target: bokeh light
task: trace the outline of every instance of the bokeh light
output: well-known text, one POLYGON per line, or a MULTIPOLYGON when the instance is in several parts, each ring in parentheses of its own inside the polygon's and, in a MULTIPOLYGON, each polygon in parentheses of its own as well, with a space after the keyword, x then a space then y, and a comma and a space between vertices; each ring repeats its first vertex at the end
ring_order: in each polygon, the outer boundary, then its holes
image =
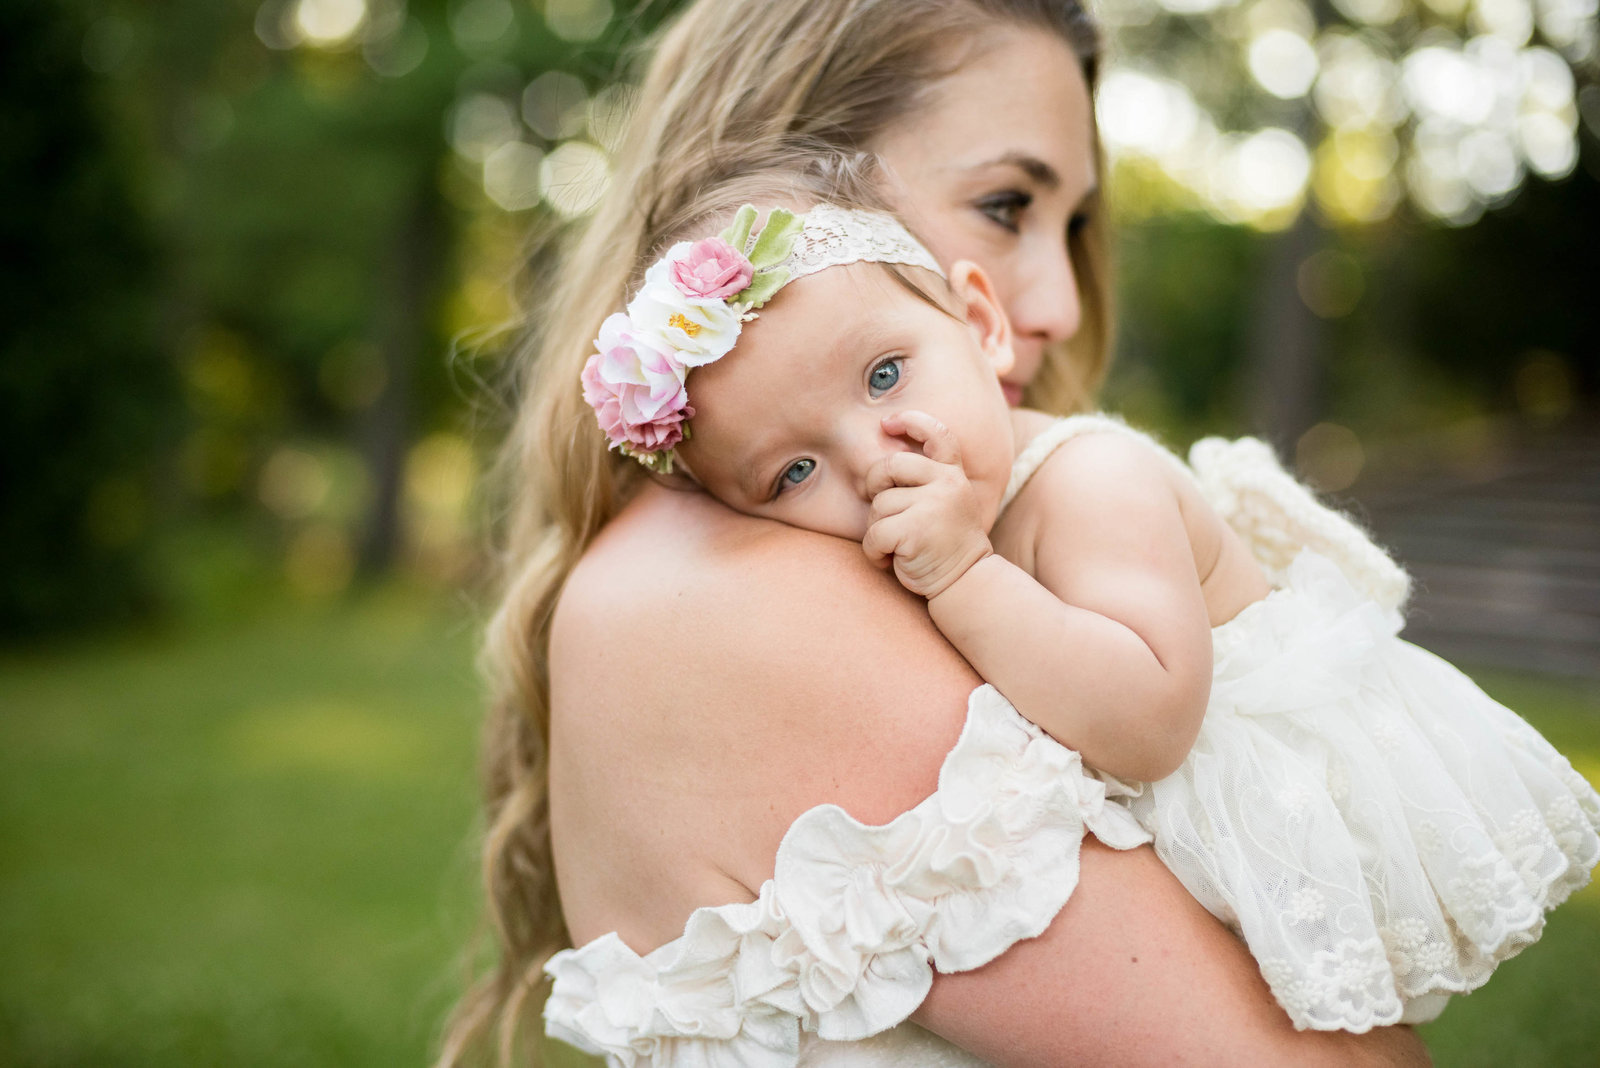
POLYGON ((1365 451, 1358 436, 1349 427, 1324 421, 1313 426, 1298 439, 1295 448, 1295 467, 1298 474, 1320 492, 1338 492, 1353 486, 1366 463, 1365 451))
POLYGON ((609 183, 609 159, 602 149, 588 142, 575 140, 561 143, 541 162, 539 170, 539 185, 544 198, 556 212, 565 217, 581 216, 592 210, 604 193, 609 183))
POLYGON ((294 9, 293 21, 296 28, 306 42, 319 47, 335 47, 345 44, 360 30, 367 16, 366 0, 298 0, 294 9))
POLYGON ((507 38, 516 25, 515 13, 509 0, 466 0, 452 8, 449 21, 452 37, 461 48, 470 54, 482 54, 507 38))
POLYGON ((1356 309, 1365 291, 1365 281, 1361 264, 1354 256, 1336 249, 1326 249, 1309 256, 1296 271, 1296 288, 1302 300, 1314 314, 1326 319, 1343 317, 1356 309))
POLYGON ((544 0, 544 15, 546 23, 554 34, 565 40, 577 43, 592 41, 601 36, 610 24, 614 11, 609 0, 544 0))
POLYGON ((1304 97, 1318 74, 1318 59, 1310 43, 1300 34, 1284 29, 1270 29, 1255 37, 1250 43, 1248 51, 1248 65, 1252 75, 1260 85, 1275 96, 1284 99, 1304 97))
POLYGON ((486 194, 497 206, 506 211, 522 211, 538 206, 542 196, 539 177, 544 154, 538 147, 519 141, 508 141, 492 151, 483 161, 483 183, 486 194))
POLYGON ((447 119, 448 135, 453 149, 461 158, 479 164, 503 144, 520 138, 521 128, 512 105, 503 98, 491 93, 475 93, 458 102, 447 119))
POLYGON ((430 40, 427 32, 420 20, 401 14, 399 18, 383 19, 380 30, 376 19, 372 30, 367 34, 363 43, 363 57, 377 74, 390 78, 403 77, 420 67, 429 52, 430 40))
POLYGON ((1574 372, 1567 358, 1559 353, 1545 349, 1533 349, 1522 354, 1518 361, 1513 380, 1514 393, 1520 410, 1539 423, 1554 423, 1568 415, 1575 403, 1576 385, 1574 372))
POLYGON ((545 140, 552 141, 580 133, 587 120, 588 92, 583 82, 573 74, 553 69, 543 73, 528 83, 521 96, 521 116, 528 127, 545 140))

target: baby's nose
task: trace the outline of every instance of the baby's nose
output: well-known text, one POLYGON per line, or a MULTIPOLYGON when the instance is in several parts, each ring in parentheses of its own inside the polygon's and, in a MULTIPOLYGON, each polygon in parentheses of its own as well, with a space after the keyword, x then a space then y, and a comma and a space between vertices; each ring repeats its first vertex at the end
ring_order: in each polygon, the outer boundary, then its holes
POLYGON ((884 460, 895 453, 913 451, 917 448, 916 443, 905 436, 886 433, 880 425, 874 425, 869 433, 864 431, 852 441, 850 452, 850 466, 857 493, 864 501, 871 501, 870 474, 884 460))

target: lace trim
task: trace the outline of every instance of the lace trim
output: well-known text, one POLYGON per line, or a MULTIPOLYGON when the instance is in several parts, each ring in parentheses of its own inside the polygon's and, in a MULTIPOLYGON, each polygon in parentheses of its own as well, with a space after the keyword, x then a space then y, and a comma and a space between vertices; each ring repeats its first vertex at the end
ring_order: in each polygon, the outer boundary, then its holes
POLYGON ((866 826, 831 804, 811 809, 795 820, 779 848, 774 873, 754 902, 698 909, 679 939, 641 958, 613 934, 553 957, 545 969, 555 983, 544 1013, 548 1034, 624 1066, 737 1064, 766 1068, 794 1068, 803 1031, 831 1041, 857 1041, 902 1023, 925 998, 935 972, 975 969, 1046 928, 1077 885, 1080 842, 1086 829, 1116 849, 1134 848, 1150 839, 1123 807, 1106 802, 1105 786, 1085 772, 1078 754, 1052 741, 987 684, 972 692, 964 732, 941 769, 937 791, 918 806, 885 825, 866 826))
POLYGON ((1286 585, 1213 630, 1215 678, 1195 757, 1168 780, 1144 787, 1129 804, 1156 836, 1156 852, 1204 905, 1243 934, 1275 996, 1297 1027, 1361 1032, 1382 1025, 1425 1022, 1439 1015, 1449 995, 1475 990, 1505 961, 1539 938, 1547 913, 1588 882, 1600 855, 1600 797, 1536 731, 1443 662, 1396 638, 1400 615, 1366 597, 1332 561, 1305 549, 1284 572, 1286 585), (1273 746, 1287 746, 1310 759, 1307 765, 1273 762, 1273 746), (1217 804, 1219 789, 1236 804, 1217 804))
POLYGON ((895 263, 925 268, 944 278, 944 272, 929 251, 912 236, 898 220, 885 214, 841 208, 820 203, 805 213, 803 227, 785 263, 792 281, 830 267, 859 262, 895 263))

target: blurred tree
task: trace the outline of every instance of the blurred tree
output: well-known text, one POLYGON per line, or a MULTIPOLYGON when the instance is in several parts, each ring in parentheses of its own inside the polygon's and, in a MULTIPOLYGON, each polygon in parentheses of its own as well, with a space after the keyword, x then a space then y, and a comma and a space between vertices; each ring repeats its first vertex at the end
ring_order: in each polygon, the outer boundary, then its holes
POLYGON ((0 10, 0 249, 0 479, 5 502, 0 532, 7 558, 0 576, 0 634, 16 637, 87 621, 120 621, 149 606, 156 591, 142 559, 158 504, 154 460, 171 441, 178 400, 172 370, 156 343, 155 257, 151 236, 130 190, 127 155, 111 136, 82 61, 83 22, 40 0, 16 0, 0 10))
MULTIPOLYGON (((0 594, 4 629, 124 614, 190 570, 221 587, 207 553, 325 594, 461 530, 473 473, 459 378, 491 376, 497 343, 456 345, 463 332, 514 316, 509 294, 525 234, 581 217, 601 194, 631 99, 618 59, 682 4, 679 0, 95 0, 21 0, 1 14, 7 273, 4 363, 6 527, 15 557, 0 594), (148 554, 156 530, 184 534, 157 557, 148 554)), ((1308 420, 1353 407, 1374 427, 1406 425, 1421 410, 1516 404, 1552 413, 1596 390, 1593 235, 1600 112, 1592 0, 1105 0, 1096 6, 1115 44, 1098 103, 1125 239, 1126 322, 1113 402, 1175 430, 1239 426, 1252 395, 1280 406, 1280 442, 1308 420)))
MULTIPOLYGON (((1579 283, 1589 272, 1560 236, 1562 268, 1536 254, 1550 235, 1509 236, 1543 213, 1515 209, 1520 200, 1554 200, 1593 202, 1596 166, 1580 167, 1580 156, 1593 154, 1595 130, 1581 124, 1579 101, 1594 95, 1600 48, 1593 0, 1108 0, 1097 9, 1112 33, 1115 55, 1098 101, 1103 130, 1117 165, 1118 200, 1137 226, 1189 210, 1262 232, 1235 393, 1249 402, 1251 425, 1286 446, 1331 406, 1326 353, 1376 342, 1390 355, 1409 347, 1459 373, 1461 362, 1419 321, 1425 248, 1448 246, 1450 228, 1470 229, 1488 213, 1484 232, 1497 232, 1507 257, 1495 262, 1457 261, 1448 273, 1475 276, 1470 288, 1510 293, 1530 274, 1554 283, 1544 304, 1558 320, 1594 315, 1579 283)), ((1519 349, 1532 342, 1508 317, 1488 335, 1519 349)), ((1594 360, 1593 349, 1567 350, 1562 359, 1594 360)), ((1493 389, 1499 381, 1479 378, 1474 387, 1493 389)), ((1476 304, 1477 319, 1499 302, 1476 304)))

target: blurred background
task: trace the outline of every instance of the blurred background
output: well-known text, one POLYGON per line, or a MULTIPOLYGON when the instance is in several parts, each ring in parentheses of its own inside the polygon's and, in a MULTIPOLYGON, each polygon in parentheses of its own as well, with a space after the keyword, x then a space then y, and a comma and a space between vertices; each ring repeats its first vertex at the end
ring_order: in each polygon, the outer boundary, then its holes
MULTIPOLYGON (((591 209, 631 103, 628 56, 679 4, 647 0, 11 0, 0 7, 0 536, 0 1065, 388 1065, 424 1062, 466 971, 476 910, 474 752, 481 705, 472 656, 485 608, 480 477, 506 415, 501 380, 528 234, 591 209)), ((1459 661, 1600 781, 1600 45, 1594 0, 1098 0, 1111 51, 1098 103, 1120 233, 1122 332, 1106 403, 1180 447, 1204 433, 1264 433, 1301 475, 1371 526, 1419 576, 1407 635, 1459 661)), ((1426 1031, 1441 1065, 1592 1065, 1600 1038, 1600 889, 1554 914, 1544 942, 1426 1031)))

